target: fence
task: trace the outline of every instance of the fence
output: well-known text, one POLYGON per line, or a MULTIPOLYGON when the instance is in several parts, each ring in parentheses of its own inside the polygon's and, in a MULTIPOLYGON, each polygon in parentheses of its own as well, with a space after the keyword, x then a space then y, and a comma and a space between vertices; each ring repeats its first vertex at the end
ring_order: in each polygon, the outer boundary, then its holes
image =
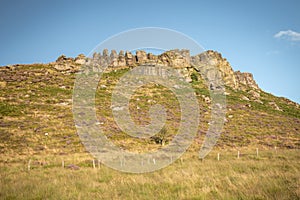
MULTIPOLYGON (((46 159, 40 158, 30 158, 27 163, 27 170, 29 171, 36 168, 41 167, 47 167, 45 168, 54 167, 59 167, 68 169, 77 170, 87 167, 87 168, 100 169, 102 165, 101 161, 96 159, 91 158, 87 158, 89 154, 80 155, 78 158, 78 154, 72 156, 77 158, 75 159, 71 159, 67 156, 51 158, 46 159)), ((205 158, 201 160, 202 162, 206 160, 214 160, 220 162, 226 160, 234 160, 232 159, 241 160, 253 159, 257 160, 262 159, 267 159, 276 156, 284 156, 286 152, 293 150, 283 149, 279 149, 277 146, 272 149, 259 149, 259 148, 248 150, 250 149, 246 149, 225 151, 219 150, 215 150, 209 154, 205 158)), ((189 159, 195 159, 197 156, 186 157, 184 156, 179 159, 175 161, 172 156, 170 162, 176 161, 175 162, 183 163, 189 159)), ((124 160, 120 160, 120 166, 125 165, 126 161, 124 160)), ((156 163, 154 157, 150 162, 156 163)), ((142 162, 141 165, 143 165, 148 162, 142 162)), ((300 150, 295 148, 294 151, 300 150)))

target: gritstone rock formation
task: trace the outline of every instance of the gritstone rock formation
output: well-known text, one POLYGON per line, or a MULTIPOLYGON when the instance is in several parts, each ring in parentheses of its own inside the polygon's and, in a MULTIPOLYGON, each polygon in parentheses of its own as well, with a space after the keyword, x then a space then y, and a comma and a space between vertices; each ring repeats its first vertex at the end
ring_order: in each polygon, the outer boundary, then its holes
POLYGON ((151 53, 147 53, 142 50, 137 50, 135 54, 128 51, 120 51, 118 54, 116 50, 111 50, 110 54, 108 49, 104 49, 102 53, 94 53, 92 58, 87 58, 82 54, 78 55, 75 59, 66 57, 62 55, 52 64, 56 70, 68 73, 76 72, 81 65, 85 64, 94 67, 96 71, 101 66, 109 66, 110 69, 124 68, 129 67, 134 67, 138 65, 158 65, 171 67, 177 70, 183 74, 188 82, 192 82, 191 76, 194 71, 206 76, 211 80, 216 79, 221 76, 225 85, 237 90, 256 89, 260 89, 256 83, 251 73, 243 73, 239 71, 234 71, 228 61, 219 53, 215 51, 210 50, 191 57, 189 50, 181 50, 177 49, 164 52, 160 55, 154 55, 151 53), (218 68, 218 72, 214 71, 218 68))

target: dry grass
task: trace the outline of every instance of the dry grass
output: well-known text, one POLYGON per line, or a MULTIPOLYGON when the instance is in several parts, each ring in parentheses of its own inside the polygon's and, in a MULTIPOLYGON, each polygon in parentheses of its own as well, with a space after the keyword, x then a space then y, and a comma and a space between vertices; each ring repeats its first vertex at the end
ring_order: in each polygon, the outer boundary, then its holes
POLYGON ((236 157, 236 151, 226 151, 214 151, 203 161, 198 160, 196 154, 189 152, 185 155, 183 163, 178 160, 171 165, 161 170, 152 173, 140 174, 131 174, 119 172, 108 168, 102 165, 100 168, 93 169, 91 159, 85 155, 78 155, 59 157, 54 157, 38 156, 33 159, 32 163, 36 160, 43 159, 49 164, 45 166, 40 166, 32 165, 33 167, 29 172, 27 169, 27 159, 13 159, 5 163, 1 163, 1 180, 0 195, 1 199, 91 199, 95 198, 100 199, 300 199, 300 193, 299 184, 300 177, 299 154, 299 150, 281 150, 276 153, 270 150, 261 152, 259 157, 256 157, 255 150, 244 152, 239 160, 236 157), (80 170, 72 170, 61 167, 61 159, 65 160, 66 165, 72 163, 80 165, 80 170), (222 152, 220 161, 215 160, 217 152, 222 152))

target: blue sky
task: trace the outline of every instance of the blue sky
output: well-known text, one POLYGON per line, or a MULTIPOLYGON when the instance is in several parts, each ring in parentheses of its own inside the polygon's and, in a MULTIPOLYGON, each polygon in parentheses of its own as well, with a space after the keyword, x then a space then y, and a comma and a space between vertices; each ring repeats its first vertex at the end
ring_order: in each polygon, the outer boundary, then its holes
POLYGON ((159 27, 173 29, 183 33, 193 38, 206 49, 218 50, 231 64, 234 69, 246 72, 251 72, 261 88, 278 96, 283 96, 300 103, 299 89, 300 61, 300 1, 296 0, 278 1, 213 1, 175 1, 141 1, 86 1, 28 0, 24 1, 10 0, 1 0, 0 13, 0 65, 41 62, 45 63, 53 61, 61 54, 73 57, 81 53, 88 54, 97 44, 111 36, 125 30, 143 27, 159 27))

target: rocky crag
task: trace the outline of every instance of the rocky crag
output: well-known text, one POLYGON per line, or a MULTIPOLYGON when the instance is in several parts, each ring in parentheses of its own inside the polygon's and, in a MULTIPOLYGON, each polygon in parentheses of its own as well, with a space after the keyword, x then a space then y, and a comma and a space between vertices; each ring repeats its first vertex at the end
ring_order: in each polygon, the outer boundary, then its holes
POLYGON ((159 55, 154 55, 151 53, 147 53, 142 50, 138 50, 135 55, 128 51, 120 51, 118 54, 114 49, 110 52, 105 48, 102 53, 94 53, 92 58, 85 57, 82 53, 75 58, 68 58, 62 54, 54 63, 50 63, 56 70, 68 73, 71 73, 77 71, 79 66, 85 64, 92 65, 95 67, 99 67, 105 65, 112 69, 131 67, 139 65, 159 65, 171 67, 177 69, 184 74, 188 82, 192 81, 191 76, 193 71, 201 72, 211 76, 209 72, 213 68, 218 69, 223 78, 224 84, 235 89, 245 90, 247 88, 259 89, 259 88, 251 73, 245 73, 238 71, 234 71, 228 61, 218 52, 210 50, 194 56, 190 56, 189 50, 173 50, 167 51, 159 55))
MULTIPOLYGON (((192 82, 192 73, 198 73, 205 79, 212 80, 215 84, 217 79, 221 77, 224 85, 229 87, 235 90, 248 91, 247 95, 242 96, 241 100, 254 101, 263 104, 263 103, 260 99, 260 92, 261 90, 255 81, 252 74, 238 71, 234 71, 227 59, 223 58, 221 54, 215 51, 209 50, 191 57, 189 50, 180 50, 178 49, 167 51, 159 55, 155 55, 151 53, 148 53, 142 50, 137 50, 135 54, 128 51, 120 51, 118 54, 116 50, 109 51, 105 48, 102 53, 94 53, 92 58, 86 57, 85 55, 81 54, 74 58, 68 58, 62 54, 56 61, 49 64, 55 69, 63 73, 73 73, 78 71, 82 65, 92 66, 96 70, 101 69, 101 66, 107 66, 107 70, 114 70, 126 68, 131 68, 140 65, 145 65, 149 66, 149 73, 157 73, 155 69, 151 70, 151 66, 167 66, 175 69, 184 76, 187 82, 192 82)), ((273 101, 274 109, 281 110, 273 101)), ((210 89, 214 89, 213 85, 210 89)), ((209 97, 203 97, 207 99, 209 97)))
MULTIPOLYGON (((189 50, 184 49, 180 50, 178 49, 167 51, 159 55, 155 55, 142 50, 137 50, 134 55, 132 52, 122 50, 119 52, 112 50, 104 49, 102 53, 94 53, 92 57, 86 57, 85 55, 81 54, 74 58, 67 57, 64 55, 59 56, 56 61, 46 64, 49 67, 58 72, 64 74, 73 74, 79 71, 83 65, 93 66, 94 70, 99 70, 103 69, 103 66, 107 66, 107 71, 122 69, 127 68, 132 68, 139 65, 148 65, 150 73, 158 73, 154 70, 151 70, 151 66, 167 66, 175 69, 182 74, 183 74, 187 82, 192 82, 193 73, 197 73, 203 76, 203 73, 210 80, 214 80, 221 77, 225 86, 237 91, 243 91, 248 94, 241 96, 241 100, 248 101, 254 101, 261 104, 265 103, 261 99, 261 91, 252 74, 246 72, 234 71, 227 59, 223 58, 221 54, 215 51, 209 50, 191 57, 189 50)), ((15 65, 2 67, 0 70, 0 88, 4 88, 8 82, 17 81, 17 82, 24 81, 30 72, 23 72, 17 69, 21 66, 17 64, 15 65), (8 70, 12 73, 7 73, 8 70)), ((281 111, 283 110, 274 102, 267 103, 276 110, 281 111)), ((41 82, 39 77, 32 79, 32 83, 41 82)), ((299 107, 299 104, 287 100, 289 103, 299 107)), ((52 77, 48 76, 46 82, 52 77)), ((49 70, 45 73, 49 74, 49 70)))

